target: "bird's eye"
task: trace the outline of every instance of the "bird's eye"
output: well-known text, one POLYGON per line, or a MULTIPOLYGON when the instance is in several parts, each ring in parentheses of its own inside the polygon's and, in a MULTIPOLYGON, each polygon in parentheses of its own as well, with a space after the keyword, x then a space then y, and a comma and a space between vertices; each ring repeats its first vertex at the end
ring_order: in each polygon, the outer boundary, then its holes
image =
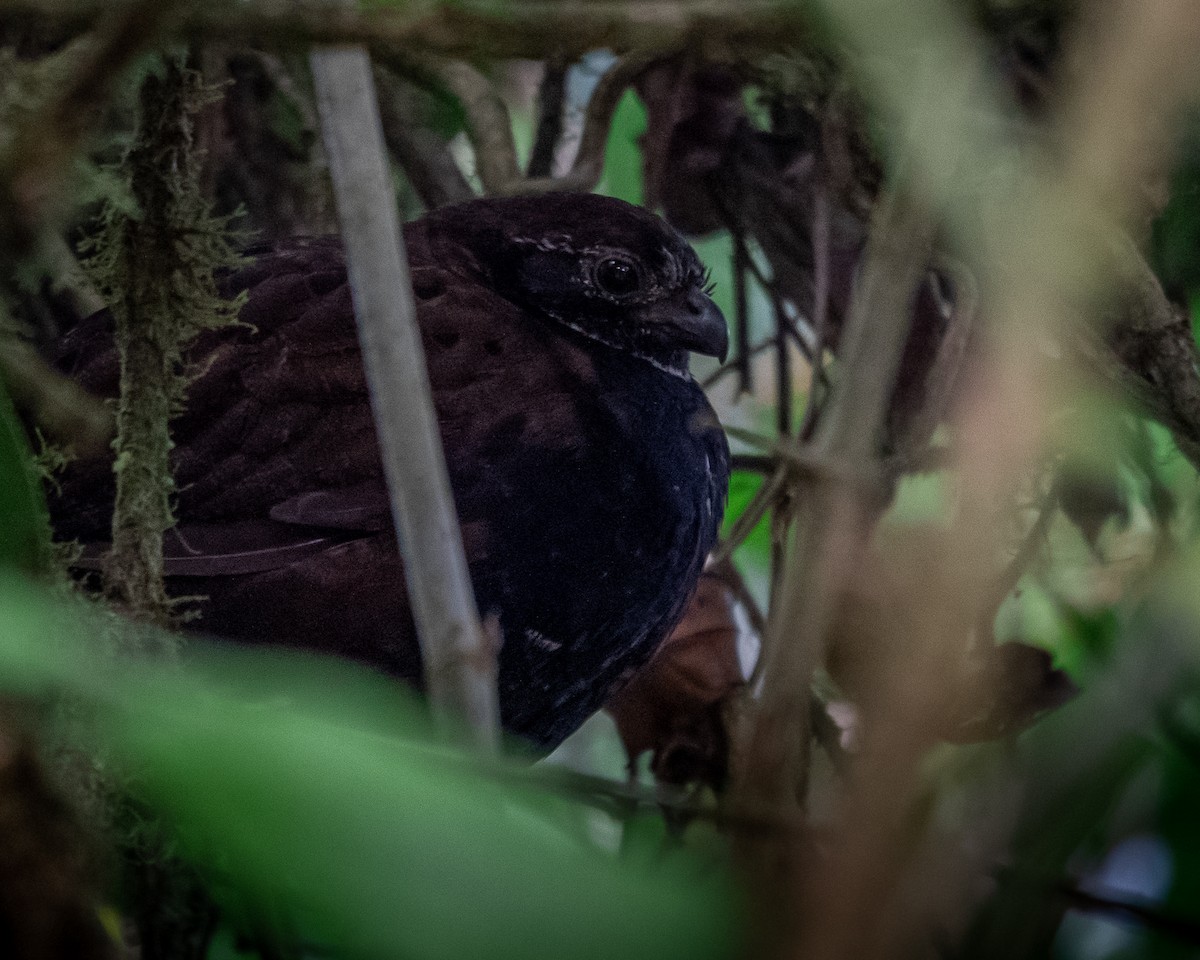
POLYGON ((625 296, 636 292, 640 285, 640 276, 637 267, 626 259, 608 258, 601 261, 596 268, 595 277, 597 284, 603 292, 616 297, 625 296))

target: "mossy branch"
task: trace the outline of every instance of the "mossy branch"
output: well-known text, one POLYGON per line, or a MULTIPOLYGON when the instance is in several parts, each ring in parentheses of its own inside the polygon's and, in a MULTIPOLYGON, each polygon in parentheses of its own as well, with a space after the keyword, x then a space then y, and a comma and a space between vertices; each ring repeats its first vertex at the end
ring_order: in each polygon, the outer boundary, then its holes
POLYGON ((213 96, 175 54, 164 58, 160 71, 150 73, 141 87, 139 129, 124 162, 137 212, 132 215, 110 206, 88 267, 114 313, 121 369, 115 448, 116 496, 112 528, 113 548, 106 567, 106 591, 120 607, 137 618, 166 625, 172 609, 164 588, 162 534, 172 526, 169 420, 182 403, 185 381, 181 372, 183 348, 199 330, 233 321, 241 304, 220 299, 215 284, 215 271, 238 261, 228 240, 226 219, 212 216, 198 188, 198 159, 193 136, 193 114, 213 96))

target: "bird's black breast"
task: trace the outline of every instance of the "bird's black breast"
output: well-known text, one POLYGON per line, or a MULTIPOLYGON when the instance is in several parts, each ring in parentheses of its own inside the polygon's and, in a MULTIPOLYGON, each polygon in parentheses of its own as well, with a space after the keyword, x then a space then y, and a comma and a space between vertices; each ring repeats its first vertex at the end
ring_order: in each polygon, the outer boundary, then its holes
MULTIPOLYGON (((715 538, 722 514, 728 477, 728 448, 699 387, 626 354, 586 342, 572 345, 590 355, 595 379, 569 395, 574 432, 571 444, 511 448, 514 456, 500 481, 509 491, 491 514, 492 550, 475 571, 480 608, 499 612, 504 635, 500 680, 506 725, 544 743, 557 742, 606 701, 617 685, 646 660, 678 620, 715 538)), ((527 417, 538 417, 540 398, 530 396, 524 405, 527 417)))

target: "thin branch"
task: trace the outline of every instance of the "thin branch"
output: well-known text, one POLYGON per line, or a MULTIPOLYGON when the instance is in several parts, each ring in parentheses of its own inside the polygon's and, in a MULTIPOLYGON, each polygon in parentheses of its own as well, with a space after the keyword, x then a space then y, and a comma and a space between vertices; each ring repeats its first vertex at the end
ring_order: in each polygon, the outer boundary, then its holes
POLYGON ((448 731, 464 718, 477 745, 490 752, 497 748, 499 728, 495 651, 479 622, 432 401, 401 230, 398 220, 368 55, 359 47, 314 50, 311 60, 325 140, 329 154, 363 356, 405 572, 422 647, 426 685, 436 716, 448 731))
POLYGON ((1101 312, 1102 338, 1082 322, 1068 329, 1068 343, 1095 377, 1111 385, 1172 432, 1179 449, 1200 469, 1200 357, 1186 311, 1171 304, 1148 262, 1128 237, 1116 236, 1108 252, 1111 271, 1111 298, 1101 312))
POLYGON ((954 301, 926 380, 922 405, 897 443, 898 450, 906 454, 914 453, 929 443, 939 425, 950 412, 951 404, 960 384, 967 347, 977 332, 980 296, 977 281, 965 265, 939 251, 932 265, 954 284, 954 301))
MULTIPOLYGON (((806 784, 810 720, 809 687, 814 670, 822 658, 826 635, 859 532, 859 497, 853 489, 818 481, 800 498, 793 550, 764 642, 762 697, 749 711, 749 727, 742 732, 741 762, 735 770, 731 801, 756 805, 796 802, 806 784)), ((862 283, 842 335, 843 369, 818 426, 812 449, 817 456, 864 466, 877 456, 879 439, 908 328, 911 301, 931 254, 933 223, 913 200, 892 195, 881 199, 875 213, 866 253, 862 283)))
MULTIPOLYGON (((739 358, 735 357, 719 367, 700 383, 703 389, 708 390, 730 374, 740 372, 739 358)), ((775 344, 775 339, 774 336, 750 348, 748 352, 748 358, 754 358, 773 348, 775 344)))
POLYGON ((1053 489, 1039 502, 1037 517, 1020 544, 1016 552, 996 579, 980 605, 979 636, 986 638, 985 643, 991 644, 992 627, 996 612, 1007 597, 1016 587, 1028 567, 1033 563, 1041 549, 1045 546, 1051 523, 1056 515, 1059 507, 1058 490, 1053 489))
POLYGON ((774 508, 784 494, 788 486, 789 472, 785 466, 779 466, 766 481, 735 521, 728 536, 712 551, 711 561, 718 564, 727 561, 769 511, 774 508))
POLYGON ((775 348, 776 370, 776 427, 778 434, 782 437, 790 436, 792 431, 792 413, 794 389, 792 379, 788 332, 791 325, 780 301, 775 298, 773 311, 776 325, 775 348))
POLYGON ((612 65, 601 78, 588 103, 579 147, 571 170, 561 177, 524 178, 520 173, 509 111, 487 77, 470 65, 425 54, 391 53, 388 60, 399 70, 407 70, 433 79, 451 91, 460 102, 466 117, 467 133, 475 153, 477 171, 487 193, 504 195, 560 191, 589 191, 595 187, 603 174, 604 156, 613 116, 627 88, 648 66, 671 51, 629 53, 612 65))
MULTIPOLYGON (((818 178, 814 183, 812 235, 811 240, 813 252, 813 297, 812 320, 815 342, 814 356, 819 360, 828 342, 831 292, 832 284, 831 244, 832 216, 829 192, 822 180, 818 178)), ((814 371, 814 377, 820 372, 819 365, 814 371)))
POLYGON ((564 58, 555 56, 546 62, 544 75, 539 87, 538 104, 539 117, 534 142, 526 172, 528 178, 545 178, 551 176, 556 152, 562 133, 566 83, 569 62, 564 58))
POLYGON ((814 186, 814 203, 811 241, 813 252, 813 317, 814 343, 810 359, 811 372, 809 393, 798 434, 802 440, 810 437, 820 411, 819 397, 827 386, 824 356, 830 335, 831 257, 831 204, 828 190, 822 180, 818 179, 814 186))
POLYGON ((1062 898, 1072 909, 1114 917, 1121 917, 1189 944, 1200 945, 1200 920, 1174 913, 1164 908, 1161 903, 1133 898, 1125 891, 1102 891, 1093 889, 1085 890, 1068 880, 1037 877, 1013 868, 1003 868, 997 871, 997 878, 1003 885, 1038 891, 1051 898, 1062 898))
POLYGON ((731 459, 731 467, 733 471, 741 471, 758 473, 769 476, 774 474, 779 463, 778 459, 769 455, 753 454, 732 454, 731 459))
POLYGON ((732 257, 732 267, 734 287, 735 314, 734 319, 736 351, 732 365, 738 374, 737 396, 752 390, 753 386, 750 339, 750 324, 747 289, 748 255, 743 244, 735 242, 732 257))
POLYGON ((602 176, 608 136, 616 110, 627 88, 653 63, 676 52, 672 49, 656 49, 652 51, 641 51, 627 54, 615 62, 601 77, 588 103, 579 146, 570 171, 560 178, 529 179, 511 186, 506 192, 589 191, 595 188, 602 176))

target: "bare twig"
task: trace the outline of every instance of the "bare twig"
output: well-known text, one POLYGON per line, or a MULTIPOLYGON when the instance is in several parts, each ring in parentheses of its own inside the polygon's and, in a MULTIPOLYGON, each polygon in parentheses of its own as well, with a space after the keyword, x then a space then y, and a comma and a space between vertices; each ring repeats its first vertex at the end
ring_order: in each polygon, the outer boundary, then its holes
POLYGON ((814 341, 810 359, 811 374, 809 391, 798 435, 802 439, 809 438, 819 416, 822 387, 827 387, 824 354, 829 342, 830 330, 831 262, 831 216, 829 191, 819 178, 814 184, 814 199, 812 233, 813 263, 813 311, 812 322, 814 341))
POLYGON ((933 360, 926 375, 920 409, 916 411, 896 442, 896 456, 890 459, 892 467, 901 471, 891 474, 890 479, 894 484, 909 461, 918 458, 931 441, 937 428, 951 414, 951 404, 960 385, 967 349, 972 337, 976 335, 979 306, 978 285, 970 271, 957 260, 939 252, 934 259, 934 266, 954 284, 954 300, 933 360))
POLYGON ((467 721, 476 744, 489 752, 497 747, 499 729, 495 652, 479 623, 432 401, 408 269, 392 188, 368 57, 361 48, 331 48, 314 51, 311 58, 323 128, 330 159, 364 361, 397 531, 405 559, 404 567, 422 647, 426 683, 436 715, 452 729, 456 717, 467 721))
POLYGON ((711 558, 712 562, 718 564, 727 561, 769 511, 775 507, 786 491, 789 472, 785 466, 779 465, 770 475, 751 501, 742 511, 735 521, 729 535, 712 551, 711 558))
POLYGON ((750 323, 747 290, 748 256, 743 244, 735 243, 733 248, 732 263, 735 309, 734 323, 735 331, 735 355, 732 362, 732 367, 738 374, 737 395, 753 390, 752 361, 750 342, 750 323))
POLYGON ((782 303, 775 298, 773 311, 776 326, 775 347, 776 373, 776 429, 781 437, 791 436, 793 398, 794 390, 792 381, 789 328, 791 324, 786 315, 782 303))
POLYGON ((1170 429, 1180 449, 1194 465, 1200 467, 1200 358, 1187 312, 1170 303, 1149 264, 1126 236, 1115 236, 1111 250, 1111 299, 1102 312, 1099 333, 1079 323, 1067 331, 1069 344, 1093 375, 1133 400, 1146 413, 1170 429))
MULTIPOLYGON (((825 483, 815 483, 800 501, 793 550, 764 642, 762 699, 750 711, 750 728, 742 732, 743 742, 731 794, 733 803, 794 803, 803 793, 806 776, 809 734, 809 682, 822 655, 824 639, 849 556, 859 538, 857 497, 850 491, 825 483)), ((890 197, 879 205, 869 242, 862 285, 843 333, 843 371, 820 422, 813 445, 817 455, 864 465, 877 456, 877 444, 907 331, 911 299, 930 257, 933 223, 910 198, 890 197)))

